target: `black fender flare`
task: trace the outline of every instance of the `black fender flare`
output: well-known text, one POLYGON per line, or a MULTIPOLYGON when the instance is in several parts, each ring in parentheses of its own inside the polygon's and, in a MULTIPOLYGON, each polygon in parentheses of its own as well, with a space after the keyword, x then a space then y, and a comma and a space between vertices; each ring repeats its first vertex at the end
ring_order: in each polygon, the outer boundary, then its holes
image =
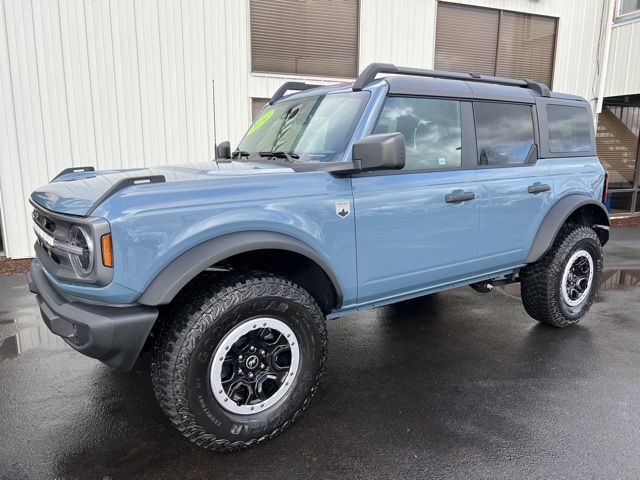
POLYGON ((342 305, 343 293, 336 276, 329 266, 316 251, 303 242, 293 237, 275 232, 263 231, 244 231, 219 236, 204 242, 188 250, 177 257, 162 270, 153 280, 138 299, 137 303, 150 306, 164 305, 170 303, 180 290, 190 281, 207 268, 231 256, 252 251, 267 249, 285 250, 301 254, 317 264, 325 273, 332 283, 336 293, 337 307, 342 305))
POLYGON ((608 240, 610 223, 606 207, 599 201, 591 197, 579 194, 572 194, 564 197, 555 203, 547 213, 542 221, 534 238, 531 248, 527 257, 524 263, 533 263, 543 256, 551 247, 563 225, 570 216, 579 209, 588 205, 595 209, 598 217, 598 221, 592 225, 596 230, 601 239, 603 245, 608 240))

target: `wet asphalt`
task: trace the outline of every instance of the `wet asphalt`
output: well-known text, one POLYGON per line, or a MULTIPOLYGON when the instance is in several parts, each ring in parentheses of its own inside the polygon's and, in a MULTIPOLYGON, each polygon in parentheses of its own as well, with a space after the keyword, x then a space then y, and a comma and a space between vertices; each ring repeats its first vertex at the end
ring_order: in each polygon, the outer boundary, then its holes
POLYGON ((328 369, 318 393, 305 415, 283 434, 259 447, 234 454, 211 454, 192 445, 172 428, 155 401, 149 376, 149 359, 142 358, 131 373, 119 373, 70 349, 43 326, 23 277, 0 277, 0 479, 241 478, 475 478, 640 478, 640 229, 618 229, 606 249, 604 282, 597 303, 579 325, 562 331, 540 325, 525 315, 516 285, 484 295, 465 287, 329 322, 330 351, 328 369))

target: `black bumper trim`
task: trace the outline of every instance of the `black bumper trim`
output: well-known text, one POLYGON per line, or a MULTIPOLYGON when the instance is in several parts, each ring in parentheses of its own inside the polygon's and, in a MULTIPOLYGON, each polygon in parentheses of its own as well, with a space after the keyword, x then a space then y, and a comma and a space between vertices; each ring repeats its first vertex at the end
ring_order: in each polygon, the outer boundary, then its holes
POLYGON ((61 337, 73 348, 83 354, 96 359, 116 369, 127 371, 133 367, 158 316, 158 308, 136 305, 122 307, 113 307, 68 301, 61 296, 50 282, 38 260, 34 260, 27 276, 30 291, 35 294, 44 321, 51 332, 61 337))

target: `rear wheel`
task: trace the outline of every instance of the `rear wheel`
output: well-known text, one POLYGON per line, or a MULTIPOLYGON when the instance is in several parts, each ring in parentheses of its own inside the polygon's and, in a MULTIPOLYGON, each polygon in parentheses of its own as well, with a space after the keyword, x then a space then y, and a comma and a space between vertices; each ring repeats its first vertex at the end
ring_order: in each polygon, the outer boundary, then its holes
POLYGON ((212 285, 205 279, 177 303, 156 344, 152 369, 154 390, 161 406, 174 424, 185 436, 198 445, 213 450, 231 451, 254 445, 277 434, 289 426, 305 408, 316 389, 325 364, 327 338, 323 314, 313 298, 304 290, 286 279, 264 273, 254 273, 230 276, 212 285))
POLYGON ((597 295, 603 263, 602 249, 598 236, 591 228, 571 225, 563 228, 551 249, 539 260, 521 271, 521 292, 523 304, 528 314, 540 322, 557 327, 566 327, 577 323, 588 311, 597 295))

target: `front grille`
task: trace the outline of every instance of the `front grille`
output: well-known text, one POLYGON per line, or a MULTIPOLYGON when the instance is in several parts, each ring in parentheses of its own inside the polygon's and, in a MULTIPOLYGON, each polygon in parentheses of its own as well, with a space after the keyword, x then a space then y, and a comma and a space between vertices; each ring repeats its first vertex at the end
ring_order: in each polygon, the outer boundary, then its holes
POLYGON ((57 243, 53 246, 44 241, 37 233, 36 236, 36 256, 53 275, 54 271, 56 277, 67 280, 76 279, 79 277, 75 272, 68 253, 62 250, 59 245, 68 245, 68 231, 72 224, 72 217, 65 221, 64 217, 56 213, 55 218, 47 212, 36 208, 33 212, 32 217, 34 224, 39 227, 57 243))
POLYGON ((56 227, 55 221, 43 214, 37 210, 34 210, 32 216, 34 222, 46 231, 52 234, 54 234, 56 227))
POLYGON ((100 240, 101 236, 110 233, 110 226, 106 220, 99 218, 88 218, 57 213, 45 209, 36 203, 32 201, 34 209, 32 216, 34 224, 41 229, 39 235, 35 226, 37 240, 35 246, 36 256, 48 272, 56 278, 66 282, 104 286, 111 282, 114 269, 102 266, 101 258, 98 262, 100 240), (73 225, 78 225, 92 236, 95 248, 94 255, 94 271, 86 276, 79 275, 71 261, 73 248, 78 248, 69 245, 69 231, 73 225), (44 240, 40 236, 46 236, 44 240))

